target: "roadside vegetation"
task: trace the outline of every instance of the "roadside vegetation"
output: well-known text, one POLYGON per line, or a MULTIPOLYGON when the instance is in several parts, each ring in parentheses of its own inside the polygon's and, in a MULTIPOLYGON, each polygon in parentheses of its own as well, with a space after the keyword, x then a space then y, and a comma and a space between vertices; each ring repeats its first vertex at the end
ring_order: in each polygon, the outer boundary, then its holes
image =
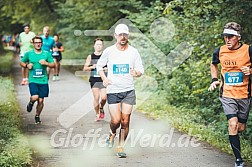
POLYGON ((9 74, 10 74, 12 62, 13 54, 12 52, 8 52, 5 54, 1 54, 0 57, 0 96, 0 130, 1 128, 0 135, 0 167, 24 167, 31 163, 31 156, 32 152, 26 138, 22 133, 20 129, 20 125, 19 108, 17 100, 14 86, 13 81, 9 74))
MULTIPOLYGON (((109 30, 120 18, 127 18, 154 44, 166 55, 176 52, 178 56, 179 52, 174 49, 183 42, 187 42, 193 48, 192 52, 185 61, 170 70, 169 74, 162 74, 157 67, 148 65, 158 60, 159 56, 152 47, 146 47, 140 50, 141 57, 154 57, 153 61, 149 61, 145 64, 146 68, 145 76, 153 78, 137 85, 142 91, 143 99, 146 88, 149 84, 151 96, 142 103, 140 109, 148 115, 166 119, 175 127, 181 131, 187 133, 192 129, 192 135, 197 136, 201 140, 205 141, 222 150, 232 154, 231 148, 229 146, 227 124, 218 96, 218 90, 211 92, 206 91, 211 82, 210 69, 210 64, 213 52, 216 47, 223 45, 223 40, 221 34, 224 26, 227 22, 236 21, 244 27, 241 41, 251 45, 252 33, 252 17, 251 12, 252 4, 252 0, 243 0, 242 2, 235 0, 190 0, 186 1, 176 0, 130 0, 126 1, 110 0, 97 1, 89 0, 55 0, 45 1, 41 0, 35 1, 17 0, 13 0, 11 4, 9 1, 0 2, 0 19, 5 21, 0 26, 0 32, 15 31, 15 26, 29 22, 31 23, 32 31, 37 33, 42 31, 42 27, 46 25, 50 26, 52 30, 51 34, 56 33, 60 33, 60 38, 65 47, 65 51, 63 55, 63 62, 69 59, 77 59, 83 61, 83 66, 87 55, 92 52, 94 38, 99 36, 84 36, 84 30, 109 30), (158 41, 154 40, 150 32, 150 27, 153 21, 161 17, 170 20, 174 26, 175 33, 172 39, 166 42, 158 41), (153 84, 153 80, 157 83, 156 89, 150 88, 153 84), (34 14, 31 9, 38 9, 34 14)), ((248 161, 252 162, 252 114, 250 114, 246 131, 241 134, 242 147, 244 158, 248 161)), ((105 40, 112 40, 112 37, 105 36, 105 40)), ((165 27, 160 32, 164 31, 165 27)))

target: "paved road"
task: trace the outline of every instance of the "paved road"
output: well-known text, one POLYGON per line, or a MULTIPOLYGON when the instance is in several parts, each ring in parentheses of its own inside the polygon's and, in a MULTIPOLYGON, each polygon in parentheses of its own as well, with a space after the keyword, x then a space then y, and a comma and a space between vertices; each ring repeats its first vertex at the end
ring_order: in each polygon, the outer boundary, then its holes
POLYGON ((18 58, 14 66, 14 80, 16 87, 17 98, 20 104, 20 112, 24 131, 27 135, 34 150, 35 160, 33 167, 102 167, 117 166, 124 167, 128 166, 135 167, 141 166, 150 167, 217 167, 232 167, 234 159, 233 157, 214 148, 204 143, 200 143, 195 139, 180 133, 171 127, 164 121, 151 119, 138 112, 133 112, 130 127, 130 135, 125 147, 128 157, 124 159, 118 159, 115 155, 115 148, 106 149, 104 141, 108 133, 109 123, 109 118, 108 111, 105 110, 106 116, 105 120, 100 122, 94 122, 95 115, 93 111, 89 111, 92 106, 92 96, 90 92, 89 84, 66 70, 62 68, 60 81, 50 81, 50 96, 45 99, 45 106, 41 117, 42 125, 34 125, 35 106, 31 113, 26 112, 26 107, 29 97, 28 86, 23 86, 19 85, 21 78, 20 68, 18 64, 18 58))

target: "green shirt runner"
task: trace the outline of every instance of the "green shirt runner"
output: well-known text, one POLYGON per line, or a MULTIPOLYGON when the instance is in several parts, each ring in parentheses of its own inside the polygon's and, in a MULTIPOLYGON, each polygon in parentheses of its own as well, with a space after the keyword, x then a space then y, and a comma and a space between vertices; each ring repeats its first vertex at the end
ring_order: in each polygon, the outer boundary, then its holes
POLYGON ((29 83, 46 84, 48 84, 48 78, 46 68, 47 70, 47 66, 43 65, 40 64, 39 61, 44 59, 45 60, 50 63, 52 63, 54 62, 53 58, 49 52, 45 51, 42 50, 41 53, 38 54, 33 50, 30 51, 25 53, 24 57, 21 60, 21 62, 28 63, 26 62, 31 63, 33 64, 33 68, 30 70, 29 71, 29 83))

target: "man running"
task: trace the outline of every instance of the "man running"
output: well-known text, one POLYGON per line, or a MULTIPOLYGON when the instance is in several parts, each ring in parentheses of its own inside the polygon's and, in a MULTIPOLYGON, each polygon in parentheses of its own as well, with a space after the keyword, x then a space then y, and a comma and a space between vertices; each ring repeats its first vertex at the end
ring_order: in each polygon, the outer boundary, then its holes
POLYGON ((113 45, 105 49, 100 59, 99 59, 96 67, 103 81, 103 85, 107 87, 107 99, 111 118, 110 125, 110 132, 109 136, 106 141, 106 142, 111 149, 114 143, 114 139, 116 135, 116 131, 120 126, 119 139, 119 144, 116 150, 117 154, 116 155, 120 158, 125 158, 126 156, 123 150, 124 142, 126 140, 129 130, 130 117, 133 107, 136 103, 136 99, 133 81, 134 77, 140 77, 144 72, 141 58, 137 50, 128 44, 129 30, 127 25, 123 24, 116 25, 114 37, 116 38, 116 44, 113 45), (107 64, 108 72, 108 76, 104 75, 103 67, 107 64))
MULTIPOLYGON (((43 29, 43 35, 39 36, 42 38, 43 42, 42 46, 42 50, 44 50, 50 53, 52 57, 52 50, 55 45, 55 42, 53 37, 49 35, 50 33, 50 28, 47 26, 46 25, 43 29)), ((49 79, 50 73, 50 68, 47 68, 48 79, 49 79)))
MULTIPOLYGON (((24 32, 23 32, 20 34, 18 39, 20 48, 20 59, 22 59, 25 53, 33 49, 32 40, 32 38, 36 36, 34 32, 30 31, 30 26, 31 25, 28 24, 24 25, 24 32)), ((28 85, 28 70, 25 68, 21 67, 22 69, 21 74, 22 72, 22 80, 20 84, 23 85, 28 85)))
POLYGON ((32 50, 28 52, 26 52, 20 63, 21 67, 26 68, 29 70, 29 84, 30 96, 31 94, 30 100, 27 106, 27 111, 31 113, 34 103, 37 101, 36 113, 35 118, 35 124, 37 124, 41 123, 40 119, 40 115, 44 106, 44 98, 48 96, 49 92, 48 79, 46 68, 48 67, 53 68, 54 66, 54 62, 52 57, 51 54, 45 51, 41 50, 42 42, 42 38, 37 36, 32 39, 34 47, 34 50, 32 50))
MULTIPOLYGON (((99 59, 102 53, 103 45, 103 39, 99 38, 98 38, 94 40, 94 53, 91 53, 93 54, 87 56, 83 71, 91 71, 89 80, 91 88, 93 93, 94 99, 94 108, 96 115, 95 121, 100 121, 100 119, 103 119, 105 115, 104 112, 103 108, 106 103, 106 87, 103 85, 102 80, 100 76, 97 72, 96 67, 97 62, 99 59), (101 102, 100 100, 101 98, 101 102)), ((104 70, 107 69, 105 65, 104 70)))
POLYGON ((228 121, 229 139, 233 152, 236 158, 235 167, 244 167, 244 162, 241 156, 241 151, 239 135, 238 133, 245 130, 250 108, 251 102, 251 81, 250 76, 252 73, 251 69, 252 61, 252 50, 251 46, 244 44, 240 43, 241 35, 241 26, 234 22, 225 24, 223 34, 226 45, 221 46, 214 51, 211 67, 212 82, 208 90, 211 91, 215 89, 220 84, 220 100, 222 104, 224 111, 228 121), (219 82, 218 77, 218 66, 219 62, 221 66, 221 82, 219 82))

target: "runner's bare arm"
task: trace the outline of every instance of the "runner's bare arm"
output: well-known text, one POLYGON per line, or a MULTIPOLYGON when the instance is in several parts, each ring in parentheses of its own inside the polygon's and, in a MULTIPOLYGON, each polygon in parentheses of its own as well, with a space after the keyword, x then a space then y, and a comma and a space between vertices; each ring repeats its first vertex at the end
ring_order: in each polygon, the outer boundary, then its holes
POLYGON ((91 55, 87 55, 89 56, 86 58, 85 66, 84 64, 83 71, 90 71, 96 67, 90 66, 91 60, 91 55))

